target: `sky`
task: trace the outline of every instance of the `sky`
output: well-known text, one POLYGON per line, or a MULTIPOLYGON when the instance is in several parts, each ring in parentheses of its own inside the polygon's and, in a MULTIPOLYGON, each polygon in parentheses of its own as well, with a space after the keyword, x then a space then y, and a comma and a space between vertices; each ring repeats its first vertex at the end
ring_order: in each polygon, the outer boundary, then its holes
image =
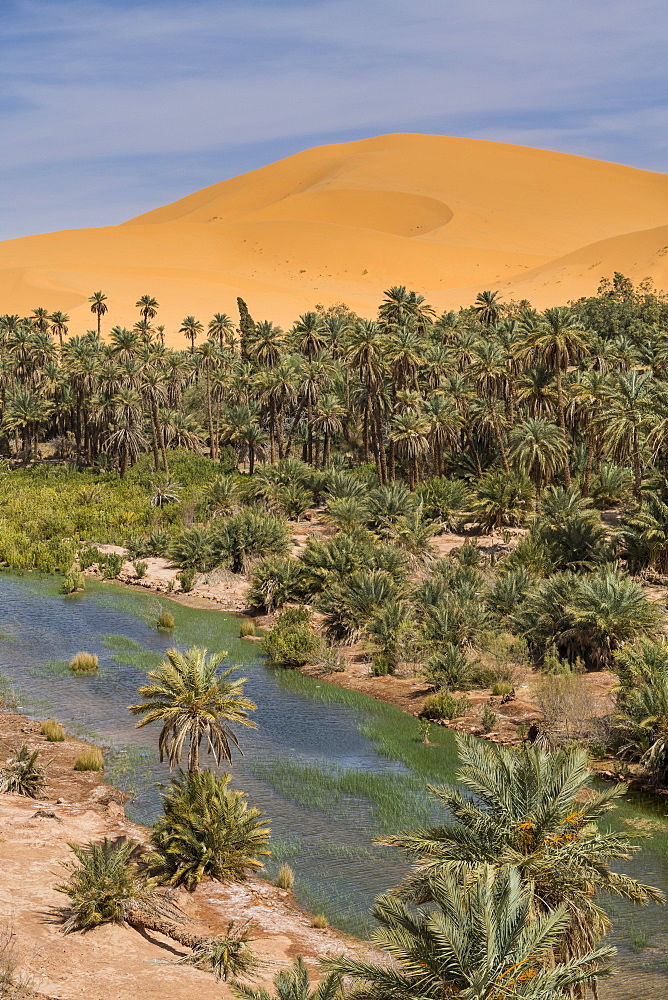
POLYGON ((316 145, 354 140, 391 132, 435 133, 515 143, 619 162, 649 170, 668 172, 668 4, 661 0, 401 0, 0 0, 0 239, 62 229, 112 225, 209 185, 316 145))

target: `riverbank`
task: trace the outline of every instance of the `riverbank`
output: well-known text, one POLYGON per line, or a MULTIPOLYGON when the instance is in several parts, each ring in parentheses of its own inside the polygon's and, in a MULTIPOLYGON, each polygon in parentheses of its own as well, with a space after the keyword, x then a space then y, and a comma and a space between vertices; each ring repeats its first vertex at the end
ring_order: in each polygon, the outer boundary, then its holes
MULTIPOLYGON (((531 731, 558 732, 559 739, 565 740, 582 738, 585 728, 590 731, 595 746, 615 705, 613 692, 618 677, 606 671, 585 673, 574 679, 568 691, 559 689, 559 684, 528 664, 510 659, 503 662, 511 678, 511 693, 496 696, 491 688, 452 692, 466 705, 461 714, 451 720, 442 719, 433 723, 506 746, 519 745, 531 731), (483 719, 485 712, 492 723, 483 719)), ((138 580, 133 564, 127 558, 115 582, 133 590, 153 592, 185 606, 250 617, 261 630, 272 628, 278 614, 254 616, 246 598, 248 578, 222 569, 199 575, 191 592, 181 592, 177 570, 166 558, 147 558, 145 576, 138 580)), ((340 669, 332 670, 308 665, 300 670, 304 674, 393 705, 416 717, 421 715, 425 702, 433 689, 412 663, 402 663, 394 675, 373 676, 363 642, 353 646, 337 647, 340 669)), ((658 788, 644 778, 639 765, 620 761, 611 755, 591 760, 591 769, 604 777, 659 796, 668 796, 668 789, 658 788)), ((294 556, 298 555, 312 533, 327 535, 331 529, 324 521, 317 519, 295 524, 291 542, 294 556)), ((445 532, 431 541, 440 558, 466 543, 466 536, 445 532)), ((496 551, 507 547, 507 542, 493 533, 479 539, 480 549, 496 551)), ((666 604, 666 588, 646 584, 647 597, 657 603, 666 604)), ((480 654, 487 666, 500 666, 499 653, 480 654)), ((118 546, 102 545, 99 550, 127 556, 126 550, 118 546)), ((94 567, 85 574, 100 579, 101 575, 94 567)), ((314 627, 318 628, 318 615, 313 615, 314 627)), ((258 636, 249 636, 247 641, 258 641, 258 636)))
MULTIPOLYGON (((15 966, 14 979, 29 997, 34 990, 40 995, 61 1000, 189 1000, 194 996, 231 997, 229 989, 206 972, 174 963, 186 953, 179 944, 154 932, 141 934, 128 926, 106 925, 86 934, 62 935, 57 911, 66 899, 52 887, 64 877, 59 865, 72 857, 67 843, 125 836, 144 843, 150 832, 126 818, 121 792, 107 785, 100 773, 72 771, 75 758, 92 745, 68 736, 64 743, 48 743, 39 731, 40 724, 16 713, 0 711, 0 762, 22 743, 39 750, 43 762, 47 762, 47 794, 36 800, 7 794, 0 798, 0 866, 4 874, 0 886, 0 960, 15 966)), ((319 958, 343 952, 352 956, 369 952, 367 945, 334 929, 312 929, 312 916, 297 906, 290 893, 254 876, 239 884, 202 883, 194 893, 178 892, 176 896, 194 931, 213 935, 226 932, 230 921, 251 923, 252 948, 263 961, 256 982, 267 985, 278 969, 287 965, 300 953, 313 970, 319 958)))

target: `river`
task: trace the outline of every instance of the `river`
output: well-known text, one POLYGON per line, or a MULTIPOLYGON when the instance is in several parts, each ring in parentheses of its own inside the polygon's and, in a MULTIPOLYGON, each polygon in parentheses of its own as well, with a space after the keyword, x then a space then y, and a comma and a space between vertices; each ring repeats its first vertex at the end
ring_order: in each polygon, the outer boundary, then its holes
MULTIPOLYGON (((168 772, 157 760, 155 726, 137 730, 126 707, 138 700, 137 689, 168 647, 199 645, 212 650, 228 650, 228 664, 240 664, 247 679, 246 692, 257 704, 257 730, 240 727, 238 734, 243 752, 232 764, 233 782, 271 819, 273 855, 266 869, 271 878, 284 860, 295 870, 295 898, 312 912, 324 912, 334 925, 364 937, 373 926, 368 912, 375 895, 398 883, 406 868, 401 856, 372 844, 375 835, 426 824, 439 816, 425 784, 453 780, 456 762, 453 734, 433 725, 429 747, 420 741, 417 721, 391 706, 320 681, 265 666, 256 643, 239 639, 239 620, 230 614, 190 608, 151 594, 87 580, 86 594, 63 597, 54 578, 0 574, 0 673, 16 690, 21 711, 33 718, 58 718, 70 732, 106 746, 107 778, 133 795, 127 810, 134 820, 150 824, 160 808, 159 782, 168 781, 168 772), (99 655, 100 669, 96 675, 73 676, 66 665, 80 649, 99 655), (171 635, 156 630, 155 621, 163 609, 174 615, 176 627, 171 635)), ((668 995, 668 909, 635 907, 612 900, 605 906, 614 922, 610 940, 618 949, 616 978, 601 989, 601 996, 613 1000, 664 1000, 668 995)), ((644 837, 642 851, 618 868, 668 891, 668 803, 646 796, 628 797, 614 814, 613 825, 644 837)))

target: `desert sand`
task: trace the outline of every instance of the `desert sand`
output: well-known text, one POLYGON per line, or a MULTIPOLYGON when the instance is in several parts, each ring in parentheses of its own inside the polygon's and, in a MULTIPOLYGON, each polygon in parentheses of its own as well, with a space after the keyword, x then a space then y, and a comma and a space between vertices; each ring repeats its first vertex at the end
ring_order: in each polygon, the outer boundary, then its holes
POLYGON ((107 294, 109 307, 104 326, 130 325, 139 317, 133 303, 143 294, 154 295, 161 305, 156 321, 166 326, 166 342, 173 346, 187 346, 178 329, 184 316, 193 314, 205 324, 216 311, 237 317, 236 295, 244 296, 254 317, 286 325, 317 304, 344 302, 365 316, 372 316, 385 288, 401 283, 422 293, 440 311, 468 303, 483 288, 501 289, 506 298, 528 298, 541 308, 594 292, 601 278, 620 270, 636 281, 650 276, 658 287, 668 287, 668 176, 575 156, 493 142, 416 134, 395 134, 350 143, 313 148, 247 174, 219 183, 117 226, 30 236, 0 243, 0 312, 26 314, 38 306, 70 312, 72 334, 95 326, 86 298, 99 288, 107 294))

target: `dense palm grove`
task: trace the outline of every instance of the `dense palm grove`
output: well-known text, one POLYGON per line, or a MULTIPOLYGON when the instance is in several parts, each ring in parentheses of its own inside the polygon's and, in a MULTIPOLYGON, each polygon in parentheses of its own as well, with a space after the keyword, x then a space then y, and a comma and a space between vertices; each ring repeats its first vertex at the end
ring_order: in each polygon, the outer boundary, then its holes
MULTIPOLYGON (((180 589, 219 568, 248 577, 248 601, 258 613, 278 613, 264 644, 274 664, 336 669, 342 647, 357 646, 376 675, 391 675, 409 661, 432 685, 424 716, 450 719, 466 711, 472 687, 511 694, 516 664, 534 667, 568 698, 582 672, 602 669, 617 673, 616 711, 606 719, 581 719, 577 733, 546 729, 539 744, 509 751, 462 738, 460 780, 474 799, 450 789, 436 790, 447 810, 447 825, 387 839, 415 863, 404 886, 377 901, 378 943, 396 960, 392 966, 336 960, 317 990, 299 963, 275 979, 279 997, 441 998, 557 1000, 593 987, 611 951, 599 945, 609 922, 598 901, 604 891, 638 902, 661 901, 659 892, 611 871, 607 863, 632 851, 626 838, 597 828, 620 790, 586 795, 588 747, 636 762, 653 783, 668 782, 668 649, 660 604, 649 599, 645 583, 666 584, 668 568, 668 298, 617 274, 593 297, 541 312, 485 291, 470 308, 437 316, 422 296, 398 286, 387 291, 374 321, 360 318, 343 306, 306 313, 286 332, 269 321, 254 321, 240 299, 238 323, 219 313, 206 326, 191 315, 183 320, 184 351, 166 348, 156 300, 142 296, 135 327, 101 333, 108 307, 102 291, 90 296, 96 330, 69 338, 67 315, 36 308, 30 317, 0 316, 0 447, 5 457, 0 502, 0 563, 14 570, 62 571, 67 590, 82 586, 81 570, 96 564, 113 578, 123 562, 96 549, 104 541, 125 545, 139 572, 147 556, 165 556, 180 569, 180 589), (296 556, 290 553, 290 524, 306 516, 319 526, 296 556), (467 540, 445 558, 436 559, 431 540, 454 530, 467 540)), ((189 746, 188 772, 175 779, 145 855, 111 843, 78 848, 62 891, 70 897, 69 931, 120 918, 181 937, 168 886, 195 887, 202 877, 240 878, 260 865, 269 837, 263 818, 211 771, 200 772, 200 744, 229 761, 237 737, 221 719, 252 725, 241 687, 204 650, 172 651, 132 712, 163 724, 159 751, 175 768, 189 746)), ((243 935, 188 942, 197 963, 233 977, 251 961, 243 935)), ((270 994, 236 984, 238 996, 266 1000, 270 994)), ((486 709, 479 732, 493 729, 496 717, 486 709)))

